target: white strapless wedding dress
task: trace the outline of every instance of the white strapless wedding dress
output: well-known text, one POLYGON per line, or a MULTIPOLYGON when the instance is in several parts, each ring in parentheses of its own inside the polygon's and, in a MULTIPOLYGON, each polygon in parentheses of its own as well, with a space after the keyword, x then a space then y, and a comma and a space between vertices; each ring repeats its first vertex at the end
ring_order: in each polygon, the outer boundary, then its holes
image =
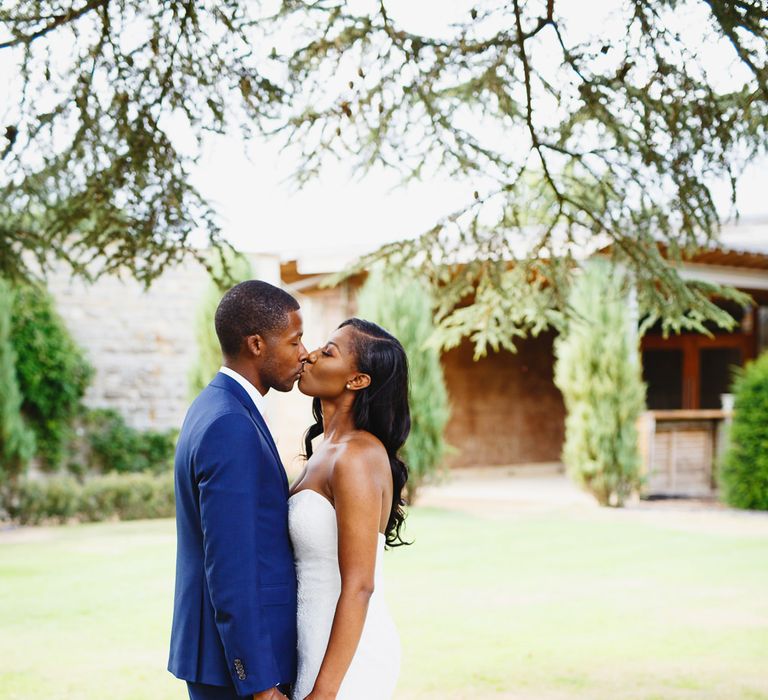
MULTIPOLYGON (((294 494, 289 501, 289 527, 294 549, 298 582, 298 673, 292 700, 303 700, 311 692, 326 650, 340 590, 340 578, 337 549, 337 525, 334 507, 325 497, 315 491, 305 489, 294 494)), ((384 585, 382 569, 385 539, 384 534, 379 534, 374 583, 375 589, 370 601, 360 642, 337 696, 337 700, 390 700, 393 696, 400 668, 400 645, 397 631, 384 600, 384 585)))

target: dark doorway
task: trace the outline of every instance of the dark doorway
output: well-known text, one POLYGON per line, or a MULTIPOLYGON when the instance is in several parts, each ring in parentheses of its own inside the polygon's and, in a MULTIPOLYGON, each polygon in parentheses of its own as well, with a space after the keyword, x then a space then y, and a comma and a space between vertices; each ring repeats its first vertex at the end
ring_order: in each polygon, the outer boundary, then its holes
POLYGON ((660 335, 650 334, 645 336, 642 341, 643 374, 647 387, 647 407, 652 410, 679 409, 721 409, 721 394, 729 393, 733 380, 734 368, 741 366, 755 355, 755 334, 737 331, 732 333, 722 333, 711 336, 690 333, 664 338, 660 335))

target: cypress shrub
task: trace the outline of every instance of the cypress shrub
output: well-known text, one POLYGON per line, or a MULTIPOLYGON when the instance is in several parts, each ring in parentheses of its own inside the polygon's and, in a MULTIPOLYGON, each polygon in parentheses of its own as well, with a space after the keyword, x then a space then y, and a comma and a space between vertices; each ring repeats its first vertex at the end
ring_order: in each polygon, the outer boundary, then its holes
POLYGON ((447 450, 443 434, 449 417, 449 403, 438 349, 427 344, 434 333, 432 301, 426 288, 416 278, 384 274, 378 271, 372 271, 358 296, 358 315, 380 325, 398 338, 407 353, 409 365, 410 389, 409 396, 412 422, 410 435, 403 449, 403 458, 409 469, 408 493, 412 502, 415 498, 419 487, 436 472, 447 450))
POLYGON ((34 436, 21 414, 22 396, 17 378, 16 364, 18 359, 12 343, 11 332, 12 312, 15 294, 6 280, 0 278, 0 510, 4 509, 16 482, 34 453, 34 436))
POLYGON ((722 499, 731 506, 745 509, 768 510, 768 351, 742 369, 737 369, 734 387, 734 414, 729 433, 729 446, 723 460, 719 475, 722 499))
POLYGON ((572 478, 593 495, 601 505, 619 506, 638 485, 640 460, 636 422, 645 405, 645 387, 642 381, 637 336, 628 310, 626 282, 623 275, 604 260, 589 261, 570 293, 570 315, 564 332, 555 342, 555 382, 563 395, 567 412, 563 460, 572 478))

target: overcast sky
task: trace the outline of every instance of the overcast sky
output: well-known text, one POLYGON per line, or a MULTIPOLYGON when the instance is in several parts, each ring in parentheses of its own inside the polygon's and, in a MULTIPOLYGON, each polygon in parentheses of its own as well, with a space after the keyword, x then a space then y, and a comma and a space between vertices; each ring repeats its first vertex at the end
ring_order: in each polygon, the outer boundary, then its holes
MULTIPOLYGON (((327 168, 321 177, 297 192, 284 181, 293 164, 278 153, 276 148, 263 144, 244 144, 236 138, 219 137, 206 148, 206 153, 195 173, 195 181, 205 195, 211 199, 221 216, 225 236, 237 247, 246 251, 280 252, 290 255, 299 250, 338 249, 367 247, 416 235, 426 230, 441 216, 455 209, 471 196, 472 182, 437 180, 412 184, 405 188, 396 188, 398 181, 393 174, 379 171, 371 174, 361 181, 351 181, 348 170, 342 164, 327 168)), ((764 160, 752 165, 738 183, 738 201, 742 218, 768 218, 768 163, 764 160)), ((724 210, 728 205, 729 189, 724 184, 716 190, 724 210)))

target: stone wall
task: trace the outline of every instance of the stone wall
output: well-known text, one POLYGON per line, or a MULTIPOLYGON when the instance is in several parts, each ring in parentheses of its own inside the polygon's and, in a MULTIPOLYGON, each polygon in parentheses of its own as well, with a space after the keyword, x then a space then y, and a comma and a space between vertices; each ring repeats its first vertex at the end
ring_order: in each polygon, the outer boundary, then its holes
MULTIPOLYGON (((89 284, 61 269, 48 278, 48 287, 66 324, 76 340, 84 349, 96 372, 85 398, 87 406, 112 408, 119 411, 131 426, 142 429, 152 428, 163 429, 180 427, 189 402, 188 375, 196 359, 195 320, 199 304, 208 287, 209 277, 204 268, 193 260, 165 272, 148 290, 131 278, 105 277, 89 284)), ((279 283, 279 260, 275 256, 249 255, 256 276, 273 283, 279 283)))

